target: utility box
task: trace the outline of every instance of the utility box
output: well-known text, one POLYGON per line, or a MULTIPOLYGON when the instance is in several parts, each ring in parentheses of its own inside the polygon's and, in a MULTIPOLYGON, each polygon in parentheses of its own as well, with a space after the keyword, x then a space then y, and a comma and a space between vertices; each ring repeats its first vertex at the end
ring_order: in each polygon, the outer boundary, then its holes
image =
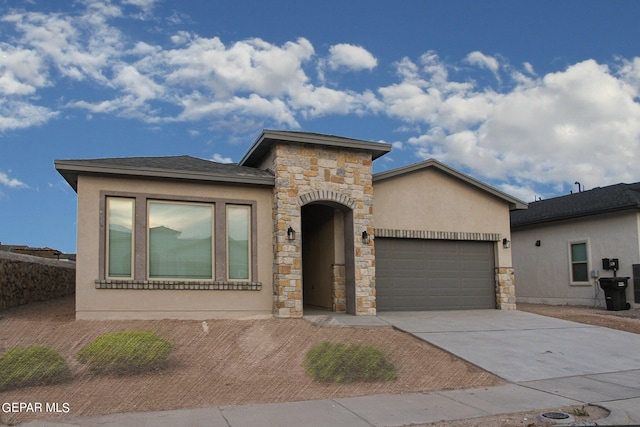
POLYGON ((605 294, 606 306, 608 311, 618 311, 630 309, 630 305, 626 300, 626 289, 628 286, 628 281, 629 277, 613 277, 609 278, 599 278, 600 287, 604 290, 605 294))

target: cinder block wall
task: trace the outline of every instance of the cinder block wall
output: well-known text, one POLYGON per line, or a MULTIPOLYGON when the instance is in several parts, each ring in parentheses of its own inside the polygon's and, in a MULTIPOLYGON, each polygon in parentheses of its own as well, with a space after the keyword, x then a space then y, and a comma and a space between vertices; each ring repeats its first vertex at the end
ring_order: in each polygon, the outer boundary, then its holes
POLYGON ((5 252, 0 252, 0 310, 15 306, 58 298, 75 294, 75 262, 62 261, 5 252))

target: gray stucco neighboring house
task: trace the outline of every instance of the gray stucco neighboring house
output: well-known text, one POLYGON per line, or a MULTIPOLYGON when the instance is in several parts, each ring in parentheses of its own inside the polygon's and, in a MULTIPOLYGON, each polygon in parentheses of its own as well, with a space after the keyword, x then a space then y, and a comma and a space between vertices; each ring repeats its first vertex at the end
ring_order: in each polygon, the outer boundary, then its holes
POLYGON ((597 282, 600 277, 613 277, 613 271, 604 269, 602 260, 615 258, 620 261, 616 276, 630 278, 626 298, 632 305, 640 303, 640 286, 634 284, 640 277, 640 269, 636 265, 640 264, 640 183, 627 184, 622 183, 530 203, 528 210, 511 212, 513 263, 518 272, 517 301, 537 303, 605 306, 604 293, 597 282))
POLYGON ((515 309, 515 289, 510 243, 509 211, 526 208, 526 204, 490 186, 432 159, 378 174, 372 172, 373 161, 392 150, 389 144, 314 133, 264 130, 238 164, 223 164, 187 156, 117 158, 55 161, 56 168, 78 195, 78 221, 76 317, 83 319, 112 319, 298 317, 308 308, 371 316, 380 310, 515 309))

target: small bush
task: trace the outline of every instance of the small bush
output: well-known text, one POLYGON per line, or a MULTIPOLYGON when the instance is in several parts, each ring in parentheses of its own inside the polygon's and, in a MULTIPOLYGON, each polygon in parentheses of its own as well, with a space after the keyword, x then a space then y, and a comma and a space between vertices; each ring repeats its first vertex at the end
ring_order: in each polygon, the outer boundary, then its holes
POLYGON ((350 345, 335 343, 324 342, 313 347, 306 353, 303 363, 307 373, 316 381, 342 383, 364 381, 391 381, 397 378, 396 368, 385 358, 382 352, 373 347, 354 344, 350 345))
POLYGON ((0 391, 8 389, 30 385, 36 385, 51 384, 63 381, 70 376, 70 370, 64 358, 54 351, 42 346, 33 345, 25 348, 16 348, 8 351, 0 356, 0 391))
POLYGON ((87 366, 91 371, 99 373, 135 373, 158 369, 164 366, 171 349, 171 344, 166 340, 159 338, 154 332, 138 331, 125 331, 123 332, 109 332, 101 335, 76 353, 76 359, 87 366))

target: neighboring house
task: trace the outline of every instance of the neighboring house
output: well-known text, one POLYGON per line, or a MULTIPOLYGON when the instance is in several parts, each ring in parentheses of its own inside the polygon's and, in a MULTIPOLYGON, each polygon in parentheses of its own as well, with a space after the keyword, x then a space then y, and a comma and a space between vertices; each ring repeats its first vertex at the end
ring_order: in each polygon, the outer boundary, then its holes
MULTIPOLYGON (((632 277, 640 275, 634 272, 635 265, 640 264, 640 183, 613 185, 531 203, 528 210, 511 212, 513 264, 518 273, 517 302, 581 305, 605 307, 604 293, 597 282, 599 277, 613 277, 614 271, 603 269, 603 259, 618 258, 619 264, 618 277, 632 277)), ((640 303, 640 289, 630 278, 626 295, 628 303, 640 303)))
POLYGON ((373 175, 372 162, 390 151, 391 145, 311 133, 265 130, 237 164, 221 164, 188 156, 71 160, 56 160, 55 167, 78 194, 78 224, 76 313, 78 319, 135 318, 207 318, 267 316, 300 317, 307 307, 371 316, 378 310, 422 310, 482 308, 515 309, 515 293, 511 258, 509 218, 510 210, 527 208, 525 203, 433 160, 373 175))
POLYGON ((71 261, 75 261, 75 254, 65 254, 58 250, 46 247, 42 248, 31 247, 26 245, 4 245, 0 243, 0 251, 5 251, 19 254, 35 256, 43 258, 66 260, 71 261))

